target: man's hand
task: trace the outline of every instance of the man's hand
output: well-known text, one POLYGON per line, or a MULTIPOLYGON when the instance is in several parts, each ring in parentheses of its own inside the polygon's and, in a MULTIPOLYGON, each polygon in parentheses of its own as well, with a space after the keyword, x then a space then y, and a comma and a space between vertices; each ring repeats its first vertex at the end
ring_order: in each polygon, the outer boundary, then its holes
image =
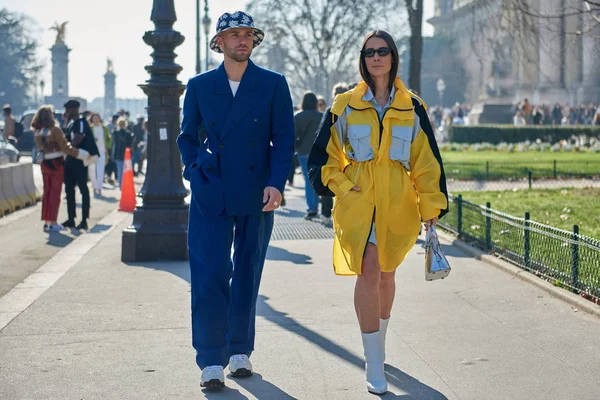
POLYGON ((264 193, 263 199, 263 203, 267 203, 261 211, 266 212, 272 211, 278 208, 281 204, 282 196, 279 190, 274 187, 269 186, 265 188, 264 193))
POLYGON ((425 227, 427 231, 431 225, 436 226, 438 219, 439 218, 435 217, 427 221, 425 221, 425 227))

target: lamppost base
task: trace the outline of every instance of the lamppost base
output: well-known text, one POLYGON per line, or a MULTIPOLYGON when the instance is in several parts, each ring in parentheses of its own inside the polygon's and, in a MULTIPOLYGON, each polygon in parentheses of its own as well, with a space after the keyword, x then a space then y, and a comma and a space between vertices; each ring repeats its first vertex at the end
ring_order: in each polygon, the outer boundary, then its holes
POLYGON ((121 261, 126 262, 171 261, 188 261, 187 232, 188 209, 184 208, 179 210, 165 209, 142 210, 138 208, 135 213, 134 224, 124 229, 122 235, 122 250, 121 261))

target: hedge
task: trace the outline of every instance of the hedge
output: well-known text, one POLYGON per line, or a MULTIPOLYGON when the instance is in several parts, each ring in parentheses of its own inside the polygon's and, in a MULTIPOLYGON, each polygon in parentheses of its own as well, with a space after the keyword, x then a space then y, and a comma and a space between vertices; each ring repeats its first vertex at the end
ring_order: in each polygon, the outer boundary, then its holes
POLYGON ((449 141, 457 143, 478 143, 485 142, 494 144, 503 143, 518 143, 526 141, 534 142, 539 139, 545 142, 556 143, 562 140, 567 140, 575 136, 600 137, 600 126, 524 126, 502 125, 485 125, 467 126, 451 125, 449 128, 449 141))

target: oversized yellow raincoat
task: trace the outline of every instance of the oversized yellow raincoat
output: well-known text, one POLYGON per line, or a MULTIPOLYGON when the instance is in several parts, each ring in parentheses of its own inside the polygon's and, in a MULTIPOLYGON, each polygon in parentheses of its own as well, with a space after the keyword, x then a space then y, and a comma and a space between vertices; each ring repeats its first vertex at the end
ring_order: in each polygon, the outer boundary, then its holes
POLYGON ((434 135, 426 113, 426 107, 420 98, 408 91, 400 79, 396 77, 394 98, 380 121, 378 114, 370 102, 364 99, 369 86, 362 80, 355 89, 337 96, 330 110, 324 117, 309 159, 310 179, 318 194, 335 196, 333 215, 335 233, 333 255, 334 272, 339 275, 350 275, 361 274, 362 259, 374 221, 378 253, 382 272, 392 272, 399 266, 416 242, 421 222, 444 215, 448 205, 445 179, 442 162, 434 135), (361 191, 351 190, 357 185, 361 191))

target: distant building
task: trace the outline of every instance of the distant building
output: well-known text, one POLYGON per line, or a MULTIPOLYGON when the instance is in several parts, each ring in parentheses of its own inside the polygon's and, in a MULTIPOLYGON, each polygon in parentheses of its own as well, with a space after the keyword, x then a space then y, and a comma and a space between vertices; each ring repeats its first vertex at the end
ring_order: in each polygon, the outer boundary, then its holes
POLYGON ((518 6, 552 15, 568 14, 559 18, 542 18, 528 17, 526 13, 509 9, 504 0, 435 0, 435 16, 428 21, 435 27, 435 34, 452 38, 468 75, 468 83, 465 95, 467 101, 473 103, 483 100, 498 102, 511 103, 527 98, 534 103, 568 103, 572 104, 600 102, 600 45, 597 38, 600 33, 598 27, 587 33, 585 28, 592 26, 590 14, 569 13, 560 11, 566 9, 579 9, 582 5, 580 0, 521 0, 518 6), (585 32, 581 35, 570 34, 578 31, 585 32))
POLYGON ((113 115, 118 111, 122 109, 130 112, 131 119, 134 119, 138 116, 146 116, 147 112, 145 108, 147 107, 147 98, 116 98, 114 111, 108 112, 104 109, 106 102, 104 97, 98 97, 89 103, 88 108, 91 111, 99 113, 105 120, 113 115))

